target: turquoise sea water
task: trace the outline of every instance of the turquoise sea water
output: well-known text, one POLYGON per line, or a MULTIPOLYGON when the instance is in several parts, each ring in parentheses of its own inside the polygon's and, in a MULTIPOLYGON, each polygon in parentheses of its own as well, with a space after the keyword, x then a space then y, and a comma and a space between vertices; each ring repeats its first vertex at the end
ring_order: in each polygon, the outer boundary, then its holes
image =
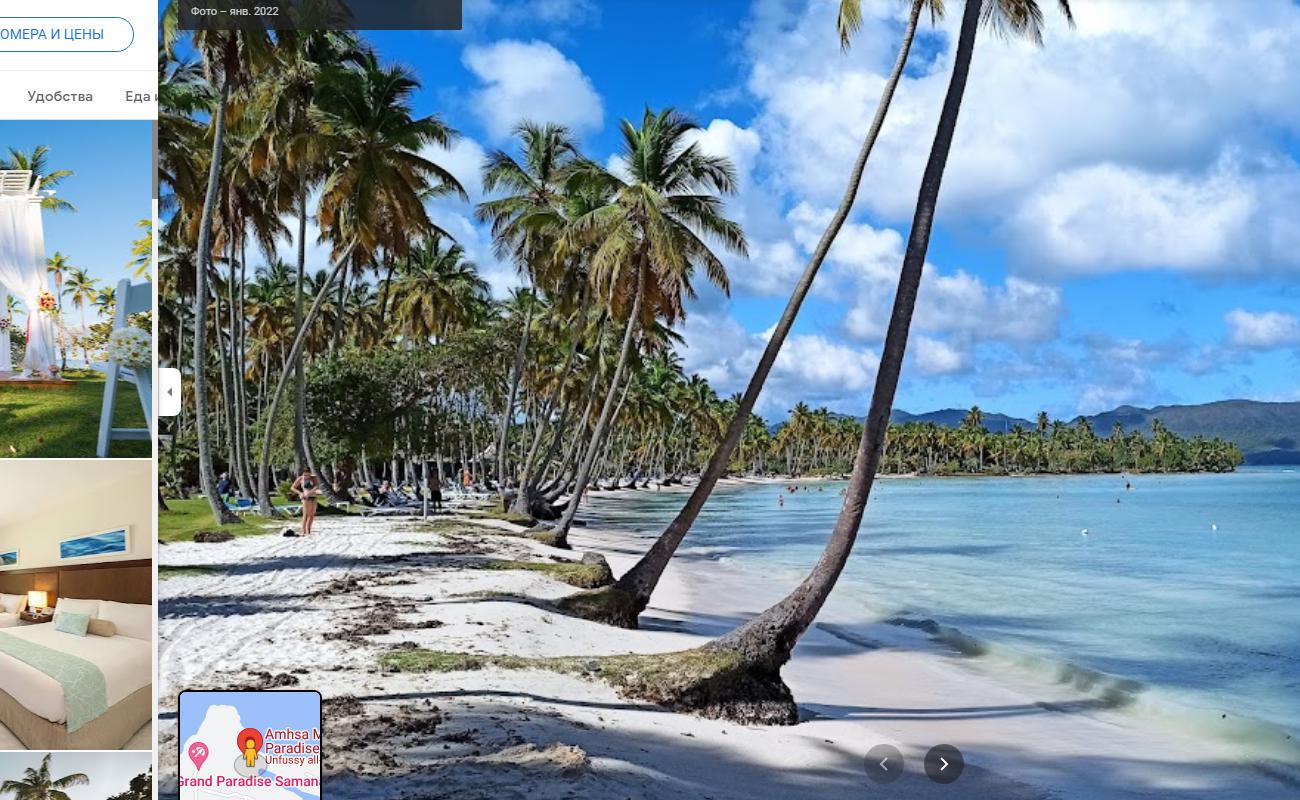
MULTIPOLYGON (((1239 738, 1259 737, 1292 747, 1300 728, 1300 470, 1245 469, 1228 475, 1129 476, 1094 476, 886 480, 876 483, 855 551, 828 607, 837 617, 933 619, 991 646, 993 654, 1052 676, 1068 663, 1137 684, 1138 706, 1184 711, 1239 738)), ((683 547, 684 556, 720 559, 794 584, 815 561, 839 511, 841 482, 804 482, 793 495, 774 483, 718 488, 683 547)), ((596 496, 591 508, 599 525, 654 536, 682 503, 684 494, 648 491, 616 499, 596 496)))

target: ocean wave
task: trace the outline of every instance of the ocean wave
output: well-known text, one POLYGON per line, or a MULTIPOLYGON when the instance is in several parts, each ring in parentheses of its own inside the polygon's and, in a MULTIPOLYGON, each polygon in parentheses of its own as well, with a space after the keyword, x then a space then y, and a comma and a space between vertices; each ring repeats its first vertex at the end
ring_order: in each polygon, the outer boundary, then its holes
MULTIPOLYGON (((967 657, 980 659, 989 667, 1005 666, 1044 682, 1068 686, 1086 696, 1084 703, 1058 704, 1042 702, 1044 709, 1054 711, 1084 711, 1093 709, 1121 711, 1191 735, 1208 737, 1240 748, 1243 759, 1276 776, 1300 784, 1300 738, 1297 733, 1270 721, 1201 706, 1179 692, 1145 682, 1111 674, 1061 658, 1039 655, 995 641, 978 637, 930 618, 896 615, 883 620, 886 624, 927 634, 929 638, 967 657)), ((847 641, 859 643, 824 624, 823 629, 847 641)))

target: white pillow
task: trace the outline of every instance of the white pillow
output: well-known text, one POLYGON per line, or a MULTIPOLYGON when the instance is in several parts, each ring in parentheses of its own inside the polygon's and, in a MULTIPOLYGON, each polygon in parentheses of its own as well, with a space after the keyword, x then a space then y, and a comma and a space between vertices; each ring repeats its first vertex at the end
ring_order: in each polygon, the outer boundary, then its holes
POLYGON ((115 624, 117 635, 147 641, 152 639, 153 606, 149 604, 130 604, 111 601, 101 601, 98 618, 115 624))
POLYGON ((96 599, 80 599, 58 598, 55 608, 55 621, 61 612, 88 614, 92 619, 99 616, 101 601, 96 599))
POLYGON ((25 608, 27 600, 27 595, 9 594, 0 594, 0 613, 7 614, 18 614, 25 608))

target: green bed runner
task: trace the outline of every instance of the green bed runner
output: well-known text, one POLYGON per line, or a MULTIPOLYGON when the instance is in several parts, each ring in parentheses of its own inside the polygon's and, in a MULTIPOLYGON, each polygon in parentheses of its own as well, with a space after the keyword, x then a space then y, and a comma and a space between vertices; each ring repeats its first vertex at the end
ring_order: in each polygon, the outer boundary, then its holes
POLYGON ((56 680, 63 688, 67 713, 67 729, 71 734, 107 711, 106 686, 104 675, 98 667, 86 660, 12 635, 0 634, 0 653, 10 656, 31 666, 56 680))

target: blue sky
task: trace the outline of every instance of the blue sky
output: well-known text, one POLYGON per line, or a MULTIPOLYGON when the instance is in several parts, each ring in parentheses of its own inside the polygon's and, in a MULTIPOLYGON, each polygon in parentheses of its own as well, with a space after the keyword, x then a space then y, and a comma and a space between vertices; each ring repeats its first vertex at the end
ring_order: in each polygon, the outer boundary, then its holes
MULTIPOLYGON (((1300 401, 1300 103, 1300 6, 1287 0, 1256 0, 1248 19, 1222 4, 1169 1, 1154 15, 1148 5, 1122 1, 1079 4, 1076 31, 1061 25, 1050 2, 1045 48, 981 35, 945 184, 897 406, 914 411, 973 405, 1028 417, 1040 409, 1065 417, 1131 404, 1194 403, 1233 397, 1300 401)), ((895 55, 905 3, 864 0, 865 24, 847 55, 838 49, 832 0, 768 0, 698 3, 466 0, 464 32, 373 32, 367 36, 386 59, 413 66, 425 84, 417 111, 440 114, 466 136, 451 152, 434 154, 469 185, 484 151, 509 146, 508 127, 521 116, 571 125, 590 156, 606 162, 618 149, 617 120, 671 104, 700 122, 702 147, 736 160, 743 188, 728 206, 750 236, 751 260, 730 259, 732 297, 706 291, 689 310, 683 361, 725 393, 740 390, 839 193, 895 55)), ((849 413, 864 412, 920 174, 949 72, 955 13, 934 27, 925 21, 848 225, 837 242, 759 404, 761 413, 778 419, 799 398, 849 413)), ((511 266, 497 263, 466 205, 440 201, 436 210, 501 293, 514 282, 511 266)))
MULTIPOLYGON (((45 212, 43 222, 47 257, 59 251, 68 256, 72 265, 85 268, 102 285, 115 285, 120 279, 131 277, 133 270, 127 269, 132 242, 142 234, 135 222, 151 217, 152 184, 152 142, 149 122, 135 121, 0 121, 0 150, 6 157, 11 146, 29 153, 40 143, 49 146, 48 164, 55 169, 69 169, 76 173, 61 183, 57 195, 71 202, 78 211, 45 212)), ((80 325, 80 313, 65 299, 71 325, 80 325)), ((87 320, 93 322, 97 313, 93 307, 87 309, 87 320)))

